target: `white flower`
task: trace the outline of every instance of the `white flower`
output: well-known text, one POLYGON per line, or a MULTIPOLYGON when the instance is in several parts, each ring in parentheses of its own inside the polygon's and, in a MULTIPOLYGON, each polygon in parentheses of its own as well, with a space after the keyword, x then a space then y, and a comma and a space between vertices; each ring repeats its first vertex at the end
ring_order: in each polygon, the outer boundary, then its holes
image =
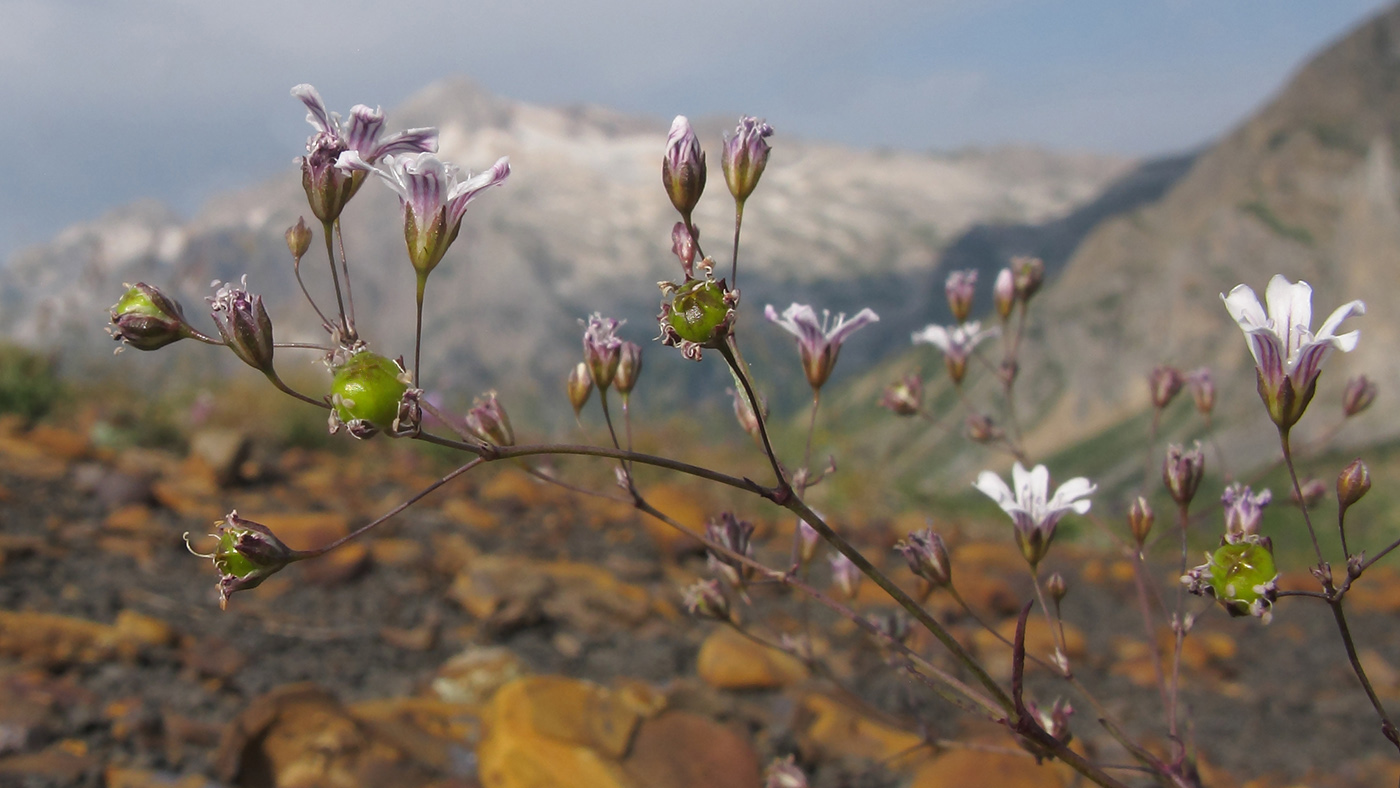
POLYGON ((1027 560, 1034 566, 1042 559, 1054 535, 1058 520, 1069 510, 1081 515, 1090 511, 1091 503, 1086 497, 1095 492, 1096 486, 1084 477, 1073 478, 1058 487, 1053 496, 1048 498, 1049 474, 1045 465, 1038 465, 1029 472, 1018 461, 1012 468, 1014 491, 998 475, 990 471, 981 472, 973 486, 991 498, 1013 519, 1018 544, 1027 560))
POLYGON ((1285 376, 1292 380, 1295 390, 1301 393, 1316 379, 1322 363, 1334 347, 1348 353, 1356 347, 1359 337, 1358 330, 1336 336, 1335 331, 1348 317, 1365 314, 1365 304, 1359 300, 1350 301, 1333 312, 1315 334, 1311 331, 1311 287, 1304 281, 1291 283, 1281 275, 1275 275, 1266 289, 1267 315, 1252 288, 1242 284, 1221 296, 1229 313, 1245 334, 1261 374, 1271 386, 1279 386, 1285 376))
POLYGON ((973 349, 984 340, 998 334, 1000 330, 995 327, 982 331, 980 321, 969 321, 963 324, 950 328, 932 324, 912 335, 912 340, 915 344, 924 343, 935 345, 944 353, 945 364, 955 383, 960 383, 965 375, 967 360, 973 349))
POLYGON ((796 337, 804 370, 810 385, 815 389, 820 389, 832 372, 842 345, 849 336, 861 327, 879 320, 878 314, 866 307, 848 321, 843 313, 837 315, 834 325, 830 325, 830 312, 824 309, 822 319, 818 320, 812 306, 792 303, 780 316, 770 303, 765 309, 765 318, 777 324, 796 337))

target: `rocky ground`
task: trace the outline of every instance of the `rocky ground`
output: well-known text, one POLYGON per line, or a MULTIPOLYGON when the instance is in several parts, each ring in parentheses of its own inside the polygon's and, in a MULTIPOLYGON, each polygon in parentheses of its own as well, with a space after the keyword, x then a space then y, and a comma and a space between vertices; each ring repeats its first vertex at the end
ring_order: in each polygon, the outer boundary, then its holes
MULTIPOLYGON (((386 509, 442 472, 430 459, 379 441, 343 457, 295 450, 275 455, 247 454, 238 435, 211 431, 195 439, 189 453, 94 448, 83 430, 0 422, 0 786, 226 787, 299 786, 682 788, 759 785, 767 761, 791 754, 822 788, 1074 785, 1071 773, 1035 763, 995 728, 963 717, 899 674, 850 626, 756 587, 742 616, 755 635, 809 631, 822 665, 816 671, 720 626, 687 618, 678 590, 705 571, 703 560, 680 538, 642 522, 629 507, 540 484, 514 468, 488 468, 427 499, 372 538, 288 570, 218 609, 212 566, 186 552, 181 533, 201 534, 230 509, 270 526, 295 548, 325 543, 386 509)), ((1207 783, 1213 787, 1395 785, 1400 769, 1343 661, 1325 609, 1297 602, 1281 606, 1271 628, 1209 612, 1187 643, 1185 692, 1207 783)), ((1160 745, 1161 705, 1132 595, 1131 570, 1119 558, 1058 545, 1053 556, 1069 580, 1067 637, 1077 674, 1123 726, 1160 745)), ((964 596, 1004 633, 1029 590, 1023 564, 1009 545, 963 539, 954 550, 955 579, 964 596)), ((1400 708, 1400 580, 1381 570, 1361 584, 1352 605, 1363 655, 1384 697, 1400 708)), ((1125 762, 1082 697, 1033 668, 1030 691, 1045 704, 1066 693, 1078 709, 1072 724, 1080 746, 1109 763, 1125 762)), ((1009 650, 938 593, 927 604, 999 675, 1010 671, 1009 650)), ((845 523, 856 540, 905 580, 887 546, 924 519, 917 513, 887 521, 845 523)), ((653 502, 688 523, 702 523, 711 505, 681 487, 654 487, 653 502)), ((760 554, 782 555, 790 538, 787 523, 759 522, 760 554)), ((854 604, 872 613, 889 607, 867 583, 854 604)), ((1032 653, 1046 650, 1047 630, 1034 624, 1028 638, 1032 653)), ((910 643, 932 656, 938 649, 916 633, 910 643)), ((813 581, 825 586, 824 561, 816 562, 813 581)))

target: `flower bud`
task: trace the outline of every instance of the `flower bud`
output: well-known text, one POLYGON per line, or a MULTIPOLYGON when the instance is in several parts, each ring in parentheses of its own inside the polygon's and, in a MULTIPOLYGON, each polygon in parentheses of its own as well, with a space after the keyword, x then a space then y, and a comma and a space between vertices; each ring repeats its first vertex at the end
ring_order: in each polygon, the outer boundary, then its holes
MULTIPOLYGON (((751 539, 754 529, 752 523, 736 518, 731 512, 724 512, 718 518, 714 518, 706 523, 705 535, 708 540, 726 548, 737 555, 747 556, 751 555, 751 539)), ((710 550, 706 559, 710 570, 736 588, 743 588, 750 573, 749 567, 732 557, 710 550)))
POLYGON ((730 335, 735 317, 734 305, 738 298, 725 289, 723 281, 705 280, 689 280, 678 287, 666 282, 664 289, 673 294, 671 302, 663 302, 659 319, 662 344, 680 348, 684 356, 693 360, 700 360, 700 348, 716 348, 730 335))
POLYGON ((1346 417, 1352 417, 1367 409, 1375 399, 1377 389, 1376 384, 1365 376, 1362 375, 1349 380, 1346 385, 1343 398, 1343 410, 1346 417))
POLYGON ((678 222, 673 226, 672 235, 672 253, 676 255, 682 266, 686 280, 694 279, 694 263, 696 258, 698 238, 700 231, 698 226, 692 224, 688 231, 685 222, 678 222))
POLYGON ((593 382, 599 390, 605 392, 612 383, 619 365, 622 342, 616 335, 616 330, 621 324, 618 320, 602 317, 600 313, 594 313, 585 324, 586 328, 583 337, 583 345, 584 359, 593 382))
POLYGON ((1060 604, 1067 594, 1068 589, 1066 580, 1060 572, 1053 572, 1047 580, 1045 588, 1052 600, 1056 605, 1060 604))
POLYGON ((1187 376, 1187 381, 1189 385, 1197 411, 1203 415, 1210 415, 1213 409, 1215 398, 1215 387, 1210 369, 1203 367, 1194 371, 1187 376))
POLYGON ((212 554, 200 556, 212 559, 219 576, 220 609, 225 609, 229 595, 239 591, 254 588, 287 565, 307 556, 287 548, 265 525, 240 518, 235 510, 230 512, 224 519, 216 523, 218 542, 212 554))
POLYGON ((488 443, 498 446, 512 446, 515 442, 515 436, 508 416, 499 402, 495 391, 491 391, 482 397, 476 399, 465 417, 466 427, 471 434, 488 443))
POLYGON ((636 384, 642 369, 642 348, 635 343, 628 341, 623 341, 619 354, 619 359, 613 383, 619 393, 625 397, 630 394, 636 384))
POLYGON ((1152 370, 1148 377, 1149 391, 1154 407, 1159 410, 1165 408, 1179 393, 1184 383, 1184 379, 1180 371, 1173 367, 1165 365, 1159 365, 1152 370))
POLYGON ((127 285, 128 289, 109 311, 114 328, 108 328, 113 339, 140 350, 155 350, 185 338, 199 335, 185 319, 181 305, 167 296, 160 290, 143 282, 135 285, 127 285))
POLYGON ((730 621, 730 605, 718 580, 711 579, 697 580, 683 591, 683 603, 688 613, 696 618, 720 621, 730 621))
POLYGON ((294 259, 298 263, 308 250, 312 239, 312 232, 305 222, 303 217, 299 217, 298 222, 286 231, 285 238, 287 245, 294 259))
POLYGON ((955 321, 959 324, 964 323, 970 315, 975 295, 975 289, 978 273, 975 269, 952 271, 945 280, 945 293, 950 309, 955 321))
POLYGON ((1296 506, 1301 506, 1310 510, 1316 508, 1325 497, 1327 487, 1321 479, 1310 478, 1300 484, 1299 489, 1290 491, 1290 503, 1296 506))
POLYGON ((567 380, 567 393, 577 419, 582 409, 587 402, 593 390, 593 380, 588 365, 581 361, 571 371, 567 380))
POLYGON ((790 755, 786 758, 775 758, 766 769, 764 788, 809 788, 809 783, 804 773, 795 765, 794 756, 790 755))
POLYGON ((1371 480, 1367 465, 1358 458, 1348 465, 1338 477, 1336 487, 1339 506, 1344 510, 1359 501, 1369 490, 1371 486, 1371 480))
POLYGON ((766 139, 774 133, 770 124, 745 115, 740 121, 733 136, 725 138, 722 156, 722 166, 728 187, 736 202, 742 204, 754 190, 766 166, 771 151, 766 139))
POLYGON ((1128 519, 1130 530, 1140 549, 1143 547, 1155 521, 1155 514, 1144 497, 1140 496, 1131 505, 1128 514, 1128 519))
MULTIPOLYGON (((736 389, 728 389, 733 398, 733 409, 738 422, 745 432, 757 441, 761 440, 760 423, 758 417, 744 392, 736 389)), ((760 403, 763 415, 766 419, 768 412, 765 402, 760 403)))
POLYGON ((1030 299, 1040 288, 1044 279, 1044 263, 1040 258, 1021 256, 1012 259, 1012 268, 1014 272, 1014 289, 1016 300, 1026 304, 1030 299))
POLYGON ((921 378, 916 374, 911 373, 904 376, 901 381, 887 387, 879 400, 878 405, 887 409, 896 415, 905 417, 919 414, 922 410, 923 386, 921 378))
POLYGON ((1005 322, 1009 318, 1015 303, 1016 296, 1015 281, 1011 268, 1002 268, 995 281, 993 291, 993 302, 994 308, 999 317, 1005 322))
POLYGON ((391 429, 399 412, 399 404, 408 388, 403 369, 395 361, 368 351, 361 351, 352 356, 334 372, 331 385, 331 431, 335 433, 343 424, 356 438, 366 438, 381 430, 391 429))
POLYGON ((246 274, 238 286, 228 283, 214 282, 213 286, 217 288, 215 295, 208 299, 211 305, 212 315, 224 343, 246 364, 266 374, 272 374, 274 349, 272 324, 260 296, 247 292, 246 274))
POLYGON ((834 553, 829 557, 833 584, 849 599, 853 599, 857 594, 863 575, 857 567, 843 553, 834 553))
POLYGON ((903 554, 910 569, 913 573, 927 581, 935 588, 948 587, 951 583, 951 562, 945 545, 941 537, 929 527, 922 530, 910 533, 905 539, 896 543, 894 548, 903 554))
POLYGON ((676 116, 668 136, 666 152, 663 158, 662 182, 673 205, 683 218, 686 224, 690 224, 690 217, 704 190, 706 178, 705 155, 686 116, 676 116))
POLYGON ((1175 444, 1169 446, 1163 468, 1163 476, 1164 482, 1173 499, 1180 505, 1187 505, 1194 497, 1204 475, 1204 456, 1198 441, 1191 451, 1186 451, 1182 446, 1175 444))

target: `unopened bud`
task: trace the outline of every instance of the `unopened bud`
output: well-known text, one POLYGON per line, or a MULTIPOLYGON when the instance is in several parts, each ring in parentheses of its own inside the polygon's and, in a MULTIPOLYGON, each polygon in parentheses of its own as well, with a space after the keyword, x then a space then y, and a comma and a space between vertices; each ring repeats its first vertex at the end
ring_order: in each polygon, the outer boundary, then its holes
POLYGON ((577 418, 581 414, 581 410, 587 402, 593 390, 593 379, 586 363, 580 362, 570 372, 567 382, 567 390, 568 396, 577 418))
POLYGON ((477 438, 497 446, 512 446, 515 442, 515 436, 508 416, 499 402, 495 391, 490 391, 483 397, 477 398, 465 418, 467 429, 477 438))
POLYGON ((697 580, 683 592, 683 603, 688 613, 698 618, 721 621, 730 621, 730 608, 728 600, 719 581, 712 579, 697 580))
POLYGON ((923 393, 923 384, 921 379, 917 374, 911 373, 904 376, 901 381, 886 388, 878 404, 899 416, 911 416, 919 414, 922 410, 923 393))
MULTIPOLYGON (((733 409, 737 420, 744 431, 756 440, 761 440, 760 423, 758 417, 747 396, 742 390, 730 389, 733 399, 733 409)), ((760 404, 763 415, 765 419, 769 413, 765 403, 761 402, 760 404)))
POLYGON ((1140 495, 1131 505, 1128 514, 1128 521, 1130 530, 1139 548, 1143 547, 1155 522, 1155 514, 1145 498, 1140 495))
MULTIPOLYGON (((718 517, 707 522, 705 530, 706 539, 737 555, 748 557, 751 553, 751 540, 754 529, 752 523, 739 519, 729 512, 724 512, 718 517)), ((710 550, 707 557, 707 563, 710 569, 735 588, 743 588, 751 570, 741 561, 729 555, 710 550)))
POLYGON ((198 335, 185 319, 182 308, 178 302, 170 298, 157 288, 143 283, 129 286, 118 302, 111 307, 110 314, 113 327, 108 330, 114 339, 141 350, 155 350, 185 338, 198 335))
POLYGON ((1173 367, 1165 365, 1159 365, 1152 370, 1148 377, 1148 382, 1151 399, 1155 408, 1160 410, 1166 407, 1179 393, 1184 383, 1184 379, 1180 371, 1173 367))
POLYGON ((1203 367, 1194 371, 1187 376, 1187 381, 1189 385, 1197 411, 1203 415, 1208 415, 1212 412, 1215 401, 1215 387, 1212 374, 1209 368, 1203 367))
POLYGON ((1371 481, 1367 465, 1358 458, 1348 465, 1338 477, 1336 488, 1339 505, 1342 509, 1346 509, 1361 499, 1369 490, 1371 486, 1371 481))
POLYGON ((1169 446, 1163 468, 1163 476, 1164 482, 1173 499, 1180 505, 1187 505, 1194 497, 1204 474, 1204 456, 1198 441, 1192 450, 1188 451, 1176 444, 1169 446))
POLYGON ((303 217, 299 217, 298 222, 286 231, 285 238, 287 245, 295 261, 299 263, 301 259, 308 251, 312 238, 312 232, 305 222, 303 217))
POLYGON ((662 180, 670 201, 688 225, 691 215, 704 190, 706 178, 705 154, 686 116, 676 116, 668 136, 666 152, 663 158, 662 180))
POLYGON ((1067 594, 1068 589, 1066 580, 1060 572, 1053 572, 1046 581, 1046 591, 1056 605, 1060 604, 1067 594))
POLYGON ((1014 272, 1014 290, 1016 299, 1023 303, 1027 303, 1030 299, 1040 288, 1044 279, 1045 268, 1042 260, 1038 258, 1022 256, 1013 258, 1011 266, 1014 272))
POLYGON ((725 138, 722 154, 722 166, 728 187, 736 202, 742 204, 755 189, 764 170, 770 154, 770 147, 765 139, 774 133, 770 124, 746 115, 740 121, 733 136, 725 138))
POLYGON ((636 385, 642 370, 642 348, 634 342, 624 341, 621 346, 617 368, 613 383, 619 393, 625 396, 629 395, 636 385))
POLYGON ((1362 375, 1349 380, 1345 388, 1343 398, 1343 410, 1346 417, 1352 417, 1367 409, 1374 401, 1377 391, 1376 384, 1365 376, 1362 375))
POLYGON ((1319 479, 1311 478, 1301 483, 1299 488, 1290 492, 1290 502, 1310 510, 1316 508, 1325 497, 1327 487, 1323 481, 1319 479))
POLYGON ((809 788, 809 783, 804 773, 796 766, 793 755, 785 758, 775 758, 766 769, 764 788, 809 788))
POLYGON ((843 553, 834 553, 829 557, 833 584, 849 599, 853 599, 857 594, 863 575, 857 567, 843 553))
POLYGON ((975 269, 952 271, 945 281, 945 293, 952 315, 958 324, 964 323, 970 315, 973 304, 978 273, 975 269))
POLYGON ((1014 274, 1010 268, 1002 268, 995 281, 993 291, 993 305, 998 316, 1004 321, 1008 320, 1015 304, 1016 294, 1014 274))
POLYGON ((367 351, 360 351, 335 370, 331 385, 331 432, 338 431, 340 426, 346 426, 351 434, 358 438, 368 438, 378 431, 391 428, 399 413, 399 406, 408 387, 403 370, 398 363, 386 357, 367 351))
POLYGON ((928 527, 922 530, 910 533, 906 538, 896 543, 894 547, 904 556, 911 571, 931 584, 935 588, 946 587, 951 584, 951 563, 949 555, 941 536, 928 527))

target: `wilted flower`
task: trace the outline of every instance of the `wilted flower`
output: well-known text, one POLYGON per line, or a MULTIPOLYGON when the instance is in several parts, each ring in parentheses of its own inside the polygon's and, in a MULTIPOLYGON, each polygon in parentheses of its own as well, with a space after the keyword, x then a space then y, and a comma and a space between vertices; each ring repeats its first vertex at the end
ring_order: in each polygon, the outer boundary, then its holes
POLYGON ((834 324, 830 326, 830 312, 823 309, 822 318, 819 322, 814 311, 809 305, 793 303, 780 316, 771 304, 765 307, 765 317, 783 328, 796 337, 804 372, 811 387, 818 391, 828 379, 836 363, 842 344, 854 332, 864 326, 879 320, 877 314, 869 308, 864 308, 847 322, 844 312, 838 315, 834 324))
POLYGON ((1377 392, 1376 384, 1363 374, 1349 380, 1345 388, 1343 396, 1343 411, 1346 417, 1355 416, 1368 408, 1374 400, 1377 392))
POLYGON ((676 116, 668 135, 666 151, 663 159, 662 182, 673 205, 682 217, 686 225, 691 225, 691 215, 703 192, 706 180, 705 154, 686 116, 676 116))
POLYGON ((1359 300, 1351 301, 1333 312, 1314 335, 1311 330, 1311 287, 1305 282, 1290 283, 1283 275, 1275 275, 1266 289, 1267 314, 1252 289, 1242 283, 1221 296, 1229 313, 1245 334, 1257 365, 1259 391, 1271 418, 1281 430, 1286 430, 1299 420, 1315 392, 1315 384, 1322 364, 1333 348, 1348 352, 1355 349, 1360 333, 1355 331, 1340 335, 1334 334, 1341 323, 1351 316, 1365 314, 1365 304, 1359 300))
POLYGON ((682 266, 686 280, 694 278, 694 266, 697 249, 698 238, 700 231, 698 226, 692 225, 688 230, 685 222, 678 222, 673 226, 672 235, 672 253, 676 255, 682 266))
POLYGON ((911 571, 916 575, 926 580, 935 588, 945 587, 951 584, 951 560, 942 538, 931 527, 908 534, 905 539, 899 541, 893 547, 905 557, 911 571))
POLYGON ((765 773, 765 783, 763 788, 808 788, 809 784, 805 774, 795 764, 794 756, 789 755, 785 758, 775 758, 768 767, 765 773))
POLYGON ((1266 489, 1254 494, 1250 488, 1236 481, 1226 488, 1222 496, 1224 508, 1226 533, 1224 538, 1227 543, 1235 543, 1258 534, 1264 508, 1272 499, 1272 492, 1266 489))
POLYGON ((211 306, 213 320, 225 344, 246 364, 267 374, 272 374, 274 349, 272 324, 260 296, 251 294, 247 290, 247 278, 245 274, 238 286, 216 280, 210 284, 216 289, 215 295, 207 299, 211 306))
POLYGON ((432 153, 423 153, 385 156, 383 164, 376 165, 361 157, 357 151, 351 150, 340 156, 338 166, 345 171, 371 171, 381 177, 400 198, 404 219, 404 234, 410 261, 419 274, 420 283, 436 267, 458 235, 466 208, 483 190, 503 184, 510 174, 509 158, 503 156, 490 169, 475 175, 466 174, 458 167, 444 162, 432 153))
POLYGON ((587 364, 580 361, 570 372, 567 381, 567 393, 577 419, 593 390, 593 380, 587 364))
POLYGON ((1014 491, 996 474, 990 471, 982 471, 974 485, 980 491, 992 498, 1013 519, 1017 543, 1027 561, 1034 567, 1044 557, 1054 536, 1057 524, 1065 512, 1072 511, 1081 515, 1090 511, 1091 503, 1087 498, 1097 487, 1084 477, 1073 478, 1058 487, 1053 496, 1048 496, 1049 473, 1044 465, 1038 465, 1028 472, 1018 461, 1012 468, 1014 491))
POLYGON ((194 337, 205 339, 185 319, 181 305, 158 289, 143 282, 135 285, 126 285, 127 289, 117 303, 109 309, 113 326, 108 329, 113 339, 141 350, 155 350, 185 338, 194 337))
POLYGON ((1206 367, 1201 367, 1188 374, 1186 380, 1192 394, 1195 407, 1199 413, 1207 416, 1212 412, 1215 400, 1215 387, 1210 369, 1206 367))
POLYGON ((911 630, 910 619, 907 613, 901 608, 878 610, 869 614, 865 617, 867 622, 878 632, 896 643, 903 643, 908 640, 911 630))
POLYGON ((911 336, 914 344, 923 343, 933 344, 942 351, 948 372, 955 383, 961 383, 966 371, 966 363, 973 349, 984 340, 999 333, 999 329, 995 327, 982 331, 980 321, 970 321, 964 324, 950 328, 931 324, 911 336))
POLYGON ((829 560, 831 567, 832 581, 842 592, 848 598, 854 598, 858 591, 863 575, 851 560, 841 553, 837 552, 830 555, 829 560))
POLYGON ((698 618, 722 621, 728 621, 730 612, 729 603, 718 580, 712 579, 701 579, 685 589, 683 596, 683 603, 688 613, 698 618))
POLYGON ((919 375, 911 373, 904 376, 901 381, 886 388, 878 404, 888 409, 898 416, 910 416, 917 415, 922 411, 923 391, 923 384, 919 375))
POLYGON ((358 104, 352 108, 349 122, 342 126, 340 114, 328 112, 318 92, 309 83, 293 87, 291 93, 308 107, 307 121, 318 131, 307 140, 307 156, 300 158, 303 184, 313 214, 325 224, 334 221, 363 182, 363 172, 346 172, 337 168, 340 155, 353 151, 368 164, 373 164, 386 155, 437 151, 437 130, 432 128, 413 129, 383 137, 384 116, 380 109, 358 104))
POLYGON ((490 391, 482 397, 477 398, 466 414, 465 421, 468 431, 477 438, 497 446, 510 446, 515 444, 515 437, 508 415, 500 404, 495 391, 490 391))
POLYGON ((979 274, 975 269, 952 271, 945 280, 945 293, 951 311, 955 321, 960 324, 966 321, 970 314, 975 294, 975 286, 979 274))
POLYGON ((1053 572, 1046 581, 1045 585, 1045 589, 1055 604, 1059 605, 1067 595, 1068 591, 1067 582, 1064 577, 1060 572, 1053 572))
MULTIPOLYGON (((207 555, 195 553, 201 557, 210 558, 220 575, 219 590, 221 610, 226 608, 228 597, 234 593, 255 587, 290 563, 310 557, 300 551, 291 550, 264 525, 241 518, 235 510, 216 523, 218 532, 213 534, 218 540, 213 552, 207 555)), ((187 545, 189 535, 185 534, 187 545)))
POLYGON ((811 561, 815 554, 816 549, 821 540, 820 535, 805 519, 798 519, 798 526, 799 557, 803 564, 811 561))
POLYGON ((642 371, 642 348, 636 343, 629 341, 623 341, 619 354, 619 360, 613 382, 619 393, 624 397, 624 402, 636 384, 642 371))
POLYGON ((605 318, 599 313, 595 313, 584 323, 583 345, 584 359, 594 383, 600 391, 605 391, 612 383, 620 361, 622 345, 622 340, 616 336, 616 329, 624 322, 611 318, 605 318))
MULTIPOLYGON (((749 556, 751 552, 751 539, 754 529, 752 523, 736 518, 731 512, 724 512, 718 518, 714 518, 706 523, 705 536, 711 542, 716 543, 741 556, 749 556)), ((711 570, 737 589, 743 587, 750 572, 750 568, 736 559, 712 550, 708 552, 707 563, 711 570)))
POLYGON ((1156 409, 1163 409, 1174 399, 1181 389, 1185 381, 1180 371, 1173 367, 1166 365, 1160 365, 1153 368, 1148 377, 1148 382, 1151 399, 1156 409))
POLYGON ((749 116, 743 116, 740 121, 733 136, 726 136, 722 154, 722 166, 728 187, 736 202, 742 204, 754 190, 766 166, 771 151, 766 139, 774 133, 770 124, 749 116))
POLYGON ((1004 321, 1008 319, 1014 307, 1016 297, 1015 280, 1013 272, 1010 268, 1003 268, 999 273, 993 287, 993 305, 998 316, 1004 321))
POLYGON ((1164 482, 1173 499, 1180 505, 1190 504, 1204 475, 1204 455, 1197 441, 1192 450, 1188 451, 1178 444, 1169 445, 1163 467, 1163 476, 1164 482))

